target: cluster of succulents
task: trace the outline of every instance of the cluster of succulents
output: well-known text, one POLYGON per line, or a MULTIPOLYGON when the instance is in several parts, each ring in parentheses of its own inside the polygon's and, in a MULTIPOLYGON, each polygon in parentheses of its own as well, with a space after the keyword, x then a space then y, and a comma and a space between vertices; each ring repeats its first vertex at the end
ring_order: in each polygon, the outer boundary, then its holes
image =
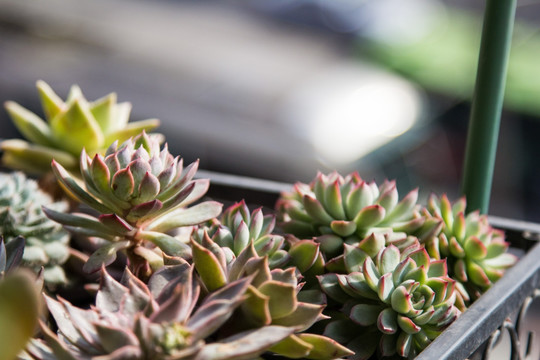
POLYGON ((11 101, 5 105, 16 126, 32 144, 19 140, 2 141, 3 165, 35 173, 52 173, 67 196, 82 205, 74 211, 64 202, 55 202, 21 173, 0 174, 0 231, 7 243, 0 241, 0 289, 11 289, 19 281, 26 287, 32 319, 22 321, 14 344, 3 344, 7 331, 2 322, 11 324, 10 311, 15 314, 24 302, 0 296, 0 348, 9 346, 8 360, 88 359, 195 360, 294 358, 320 360, 344 358, 415 357, 515 263, 502 233, 489 225, 486 217, 475 212, 466 214, 464 198, 452 205, 446 196, 430 198, 426 208, 417 203, 418 189, 413 190, 400 200, 395 181, 365 182, 356 172, 343 176, 335 172, 326 175, 319 173, 310 184, 297 183, 277 201, 275 213, 264 214, 262 207, 251 211, 243 200, 222 211, 223 204, 205 198, 210 180, 197 178, 198 160, 184 167, 183 158, 172 156, 160 135, 145 133, 159 124, 155 119, 128 124, 130 104, 117 104, 115 93, 89 103, 75 85, 64 103, 45 82, 37 82, 46 121, 11 101), (95 303, 79 306, 74 301, 54 296, 55 287, 48 287, 48 294, 43 296, 52 319, 40 318, 38 331, 30 341, 39 317, 39 302, 35 293, 41 281, 61 287, 66 278, 62 265, 70 254, 85 261, 83 271, 100 276, 100 284, 88 283, 86 289, 95 294, 95 303), (43 275, 30 282, 11 272, 20 263, 43 275), (70 235, 85 243, 92 246, 69 249, 70 235), (128 263, 115 262, 119 252, 128 263), (109 265, 122 265, 121 272, 109 265))
POLYGON ((506 269, 514 265, 517 260, 515 256, 507 252, 509 245, 505 240, 503 232, 492 227, 489 223, 486 215, 481 215, 476 211, 465 214, 466 200, 462 198, 452 204, 446 195, 439 197, 433 195, 429 198, 427 207, 428 215, 442 220, 443 228, 439 235, 429 239, 426 243, 426 248, 433 259, 448 259, 449 271, 450 276, 458 281, 458 299, 461 309, 465 309, 470 303, 476 299, 502 277, 506 269))
POLYGON ((107 148, 112 142, 117 140, 122 142, 144 130, 149 131, 157 127, 160 122, 156 119, 128 123, 131 110, 131 103, 117 103, 117 96, 114 92, 93 102, 87 101, 78 85, 72 85, 66 101, 62 100, 44 80, 36 83, 46 121, 31 111, 12 101, 5 102, 5 107, 14 124, 27 141, 16 139, 5 140, 0 144, 0 148, 3 152, 2 159, 2 165, 34 174, 41 174, 50 172, 50 162, 54 159, 70 170, 77 170, 79 162, 79 155, 84 147, 88 153, 94 154, 107 148))
POLYGON ((62 201, 54 202, 48 194, 40 190, 36 182, 28 178, 21 172, 0 174, 0 233, 8 245, 20 236, 25 237, 26 245, 23 256, 23 266, 31 268, 37 273, 43 266, 45 282, 51 286, 66 283, 67 278, 62 266, 70 256, 69 242, 70 238, 69 234, 57 223, 48 219, 42 210, 42 206, 47 206, 60 212, 67 210, 67 203, 62 201))
POLYGON ((57 358, 78 360, 91 358, 155 360, 192 359, 202 360, 253 359, 285 339, 295 331, 295 327, 271 325, 232 333, 227 324, 236 310, 245 303, 245 297, 251 278, 243 278, 228 284, 218 290, 208 294, 203 294, 193 272, 194 267, 184 264, 163 268, 152 275, 146 285, 127 270, 120 284, 103 270, 100 288, 96 297, 96 307, 85 310, 76 308, 67 302, 46 297, 47 305, 58 326, 58 335, 42 324, 44 338, 31 341, 24 355, 26 359, 40 359, 57 358))

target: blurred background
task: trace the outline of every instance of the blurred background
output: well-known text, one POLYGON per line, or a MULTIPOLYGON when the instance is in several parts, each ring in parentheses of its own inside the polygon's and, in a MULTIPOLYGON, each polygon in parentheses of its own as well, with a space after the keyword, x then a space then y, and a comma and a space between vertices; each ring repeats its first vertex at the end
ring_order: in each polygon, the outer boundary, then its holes
MULTIPOLYGON (((312 180, 318 170, 326 172, 336 169, 343 173, 356 170, 367 180, 396 179, 400 193, 419 186, 424 199, 432 192, 447 193, 454 200, 459 194, 471 94, 473 90, 484 2, 479 0, 215 0, 0 0, 0 101, 13 100, 41 114, 35 82, 42 78, 64 98, 71 84, 77 83, 90 101, 116 91, 120 100, 133 102, 132 121, 155 117, 163 121, 159 130, 166 135, 171 152, 191 161, 199 158, 203 169, 288 182, 312 180)), ((492 215, 540 222, 540 182, 538 137, 540 130, 540 1, 519 1, 490 209, 492 215)), ((19 136, 4 110, 0 110, 0 139, 19 136)))

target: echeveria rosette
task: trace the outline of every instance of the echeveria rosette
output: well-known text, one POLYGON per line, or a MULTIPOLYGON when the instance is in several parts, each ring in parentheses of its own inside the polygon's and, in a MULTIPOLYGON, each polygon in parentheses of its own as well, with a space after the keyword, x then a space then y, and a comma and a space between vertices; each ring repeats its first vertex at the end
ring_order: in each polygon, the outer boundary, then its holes
POLYGON ((70 255, 69 243, 70 239, 69 233, 62 228, 62 226, 48 219, 42 210, 42 206, 47 206, 58 211, 66 211, 68 207, 67 203, 62 201, 53 201, 50 196, 38 188, 37 181, 27 178, 22 172, 0 173, 0 233, 8 245, 20 236, 24 237, 26 243, 23 257, 22 266, 32 269, 36 274, 43 266, 45 282, 49 286, 65 285, 67 281, 66 275, 62 266, 66 262, 70 255))
POLYGON ((97 154, 91 159, 83 150, 81 157, 81 174, 85 189, 78 185, 77 181, 59 164, 53 161, 53 170, 61 184, 79 200, 100 213, 98 217, 82 214, 67 214, 45 208, 46 215, 63 225, 72 232, 87 236, 93 236, 105 239, 109 242, 92 254, 84 268, 88 272, 97 271, 103 265, 108 265, 115 260, 117 252, 123 250, 127 253, 130 268, 137 276, 146 277, 164 264, 163 255, 183 257, 190 258, 190 246, 167 233, 175 228, 191 226, 205 222, 220 214, 222 204, 212 201, 202 202, 188 208, 188 206, 201 198, 207 191, 210 180, 202 179, 193 180, 199 162, 195 162, 183 169, 183 159, 170 155, 166 145, 161 151, 159 142, 144 132, 118 146, 116 142, 111 145, 104 156, 97 154))
POLYGON ((213 219, 210 223, 204 226, 200 226, 194 234, 194 239, 201 243, 205 230, 215 243, 222 247, 229 247, 237 257, 251 242, 259 256, 268 256, 268 260, 271 268, 275 268, 280 267, 287 263, 288 259, 287 251, 283 249, 284 243, 284 236, 273 233, 276 221, 274 214, 263 214, 262 208, 256 208, 251 214, 248 207, 243 200, 232 205, 225 210, 218 219, 213 219))
POLYGON ((42 323, 43 340, 33 339, 27 347, 25 356, 30 359, 44 360, 53 358, 75 360, 98 359, 102 360, 125 359, 152 360, 203 360, 254 359, 273 345, 288 337, 295 329, 282 326, 268 326, 221 336, 222 330, 227 330, 225 325, 243 301, 250 282, 248 278, 232 282, 209 294, 202 295, 191 266, 185 264, 163 268, 151 276, 147 285, 127 271, 120 283, 115 280, 103 269, 101 285, 96 297, 96 305, 88 309, 80 309, 61 299, 56 300, 45 296, 49 310, 59 328, 56 335, 42 323))
POLYGON ((192 240, 193 254, 193 263, 198 273, 204 289, 209 292, 215 291, 234 281, 242 279, 249 279, 249 285, 244 301, 227 324, 230 329, 239 330, 255 329, 266 326, 284 326, 293 330, 290 336, 271 347, 269 351, 284 356, 294 358, 319 359, 334 359, 353 354, 349 350, 327 337, 321 335, 304 332, 318 321, 326 318, 322 313, 324 305, 300 301, 298 293, 303 284, 299 283, 296 268, 280 269, 270 269, 267 256, 262 257, 257 254, 252 243, 248 244, 236 257, 229 247, 220 247, 205 233, 201 243, 192 240))
POLYGON ((464 310, 469 303, 475 300, 498 280, 502 277, 506 269, 514 265, 517 260, 515 256, 507 252, 509 245, 505 240, 503 232, 490 226, 487 215, 480 215, 478 211, 471 212, 465 215, 466 201, 464 197, 452 204, 446 195, 439 197, 431 195, 428 201, 427 211, 429 215, 442 220, 443 224, 442 230, 438 236, 432 237, 426 241, 425 246, 432 258, 439 259, 446 258, 449 266, 449 275, 458 281, 459 298, 460 308, 464 310))
POLYGON ((321 250, 331 257, 341 254, 344 243, 355 244, 372 232, 393 230, 421 237, 427 236, 436 231, 440 224, 433 219, 429 220, 418 212, 419 207, 416 203, 418 195, 418 189, 410 191, 400 202, 395 181, 386 181, 379 186, 373 182, 369 183, 361 179, 356 171, 344 177, 334 171, 328 175, 320 174, 309 184, 296 183, 292 192, 282 194, 276 205, 280 225, 286 233, 290 233, 300 238, 315 237, 317 242, 321 243, 321 250))
POLYGON ((27 141, 18 139, 4 140, 0 145, 3 152, 2 161, 5 166, 31 173, 42 174, 49 173, 51 160, 54 159, 68 169, 74 171, 78 170, 78 159, 83 147, 88 152, 92 154, 103 151, 115 140, 122 142, 144 130, 149 131, 157 127, 160 122, 156 119, 128 123, 131 107, 131 103, 117 103, 117 95, 112 93, 93 102, 88 102, 77 85, 72 86, 66 101, 63 101, 43 80, 36 83, 46 121, 17 103, 9 101, 5 103, 6 110, 17 128, 27 141))
POLYGON ((415 251, 413 246, 405 255, 395 245, 383 246, 374 257, 359 255, 362 259, 352 263, 363 264, 357 270, 347 274, 326 274, 319 277, 321 287, 328 296, 343 305, 342 310, 346 317, 333 316, 333 320, 326 328, 325 335, 332 337, 354 350, 358 359, 367 359, 377 351, 381 357, 396 355, 412 358, 426 347, 452 322, 457 318, 460 312, 454 304, 456 298, 455 281, 447 276, 446 262, 442 260, 432 260, 424 248, 418 246, 415 251))

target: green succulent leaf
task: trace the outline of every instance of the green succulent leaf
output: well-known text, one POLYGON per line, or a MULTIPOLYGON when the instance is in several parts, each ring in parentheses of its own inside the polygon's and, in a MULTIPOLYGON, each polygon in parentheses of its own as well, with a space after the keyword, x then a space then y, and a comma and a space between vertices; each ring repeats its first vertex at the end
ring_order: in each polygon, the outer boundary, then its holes
POLYGON ((122 241, 120 242, 113 242, 108 244, 101 247, 92 254, 84 265, 83 270, 88 273, 93 273, 100 270, 103 266, 107 266, 116 260, 117 255, 116 255, 118 251, 125 249, 130 245, 129 241, 122 241))
POLYGON ((192 241, 193 262, 204 284, 209 291, 213 291, 219 289, 227 284, 227 277, 225 271, 221 266, 219 260, 211 252, 200 245, 196 242, 192 241))
POLYGON ((37 115, 14 102, 9 101, 5 103, 5 108, 12 119, 18 130, 22 133, 24 137, 33 142, 40 145, 49 146, 53 145, 51 132, 46 122, 45 122, 37 115))
POLYGON ((308 356, 306 356, 307 359, 320 360, 326 360, 346 357, 347 356, 353 355, 353 352, 335 341, 327 337, 321 335, 306 333, 302 333, 297 335, 301 340, 308 343, 312 345, 313 347, 308 356))
POLYGON ((87 150, 99 149, 103 145, 105 140, 99 126, 90 111, 87 103, 83 103, 82 99, 78 98, 69 104, 69 108, 64 112, 59 114, 50 120, 50 125, 57 142, 61 142, 66 149, 70 151, 73 155, 78 156, 83 148, 82 144, 86 144, 87 150))

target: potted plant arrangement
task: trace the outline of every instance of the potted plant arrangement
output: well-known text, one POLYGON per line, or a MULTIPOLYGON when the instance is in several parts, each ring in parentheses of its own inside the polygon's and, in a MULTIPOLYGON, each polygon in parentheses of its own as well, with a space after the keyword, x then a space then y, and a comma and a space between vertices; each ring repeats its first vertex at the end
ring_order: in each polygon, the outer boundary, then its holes
MULTIPOLYGON (((485 293, 498 295, 496 281, 515 282, 514 287, 527 295, 539 284, 527 256, 503 277, 506 270, 517 263, 503 232, 493 227, 485 214, 468 210, 465 197, 452 201, 444 194, 432 195, 426 205, 418 204, 418 188, 400 197, 394 181, 367 182, 358 174, 320 173, 308 184, 298 183, 284 191, 270 190, 276 200, 271 209, 249 207, 244 199, 214 195, 209 179, 199 176, 198 163, 184 164, 182 158, 169 153, 164 136, 152 132, 160 123, 154 119, 128 123, 130 104, 118 104, 114 93, 90 103, 75 85, 64 102, 45 82, 36 83, 46 120, 11 101, 5 108, 26 140, 4 140, 1 144, 3 165, 20 171, 0 175, 0 310, 0 347, 3 359, 73 360, 92 359, 267 359, 274 358, 330 359, 421 358, 433 350, 439 336, 452 339, 452 329, 476 315, 485 293), (531 267, 521 281, 516 281, 518 267, 531 267), (39 177, 41 187, 29 176, 39 177)), ((468 357, 489 335, 483 336, 453 355, 443 352, 442 358, 468 357)), ((501 314, 505 318, 511 305, 505 305, 501 314)), ((493 319, 497 328, 503 319, 493 319)))

